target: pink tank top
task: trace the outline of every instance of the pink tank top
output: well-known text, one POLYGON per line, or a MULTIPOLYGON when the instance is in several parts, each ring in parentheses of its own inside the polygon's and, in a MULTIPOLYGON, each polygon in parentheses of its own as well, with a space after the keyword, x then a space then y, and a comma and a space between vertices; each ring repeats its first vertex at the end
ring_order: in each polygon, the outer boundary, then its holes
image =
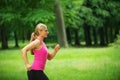
POLYGON ((32 66, 32 70, 42 70, 43 71, 45 67, 48 54, 48 51, 46 46, 44 42, 39 40, 40 42, 41 47, 42 46, 39 50, 35 50, 33 51, 34 53, 34 60, 32 66))

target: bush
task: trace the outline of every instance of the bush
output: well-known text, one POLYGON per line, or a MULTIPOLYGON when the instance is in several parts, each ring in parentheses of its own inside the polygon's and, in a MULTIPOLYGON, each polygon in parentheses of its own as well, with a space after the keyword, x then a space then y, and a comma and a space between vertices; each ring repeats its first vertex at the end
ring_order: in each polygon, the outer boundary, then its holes
POLYGON ((117 49, 117 47, 120 47, 120 34, 118 34, 117 37, 116 42, 115 40, 114 45, 117 49))

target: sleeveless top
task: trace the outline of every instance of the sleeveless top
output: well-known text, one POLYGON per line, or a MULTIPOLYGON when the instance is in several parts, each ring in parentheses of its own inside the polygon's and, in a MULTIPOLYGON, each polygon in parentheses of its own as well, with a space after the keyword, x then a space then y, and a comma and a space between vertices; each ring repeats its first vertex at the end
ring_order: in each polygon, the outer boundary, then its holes
POLYGON ((34 60, 32 64, 32 70, 42 70, 43 71, 45 67, 48 54, 48 50, 44 42, 39 40, 40 42, 41 48, 37 50, 32 51, 34 52, 34 60))

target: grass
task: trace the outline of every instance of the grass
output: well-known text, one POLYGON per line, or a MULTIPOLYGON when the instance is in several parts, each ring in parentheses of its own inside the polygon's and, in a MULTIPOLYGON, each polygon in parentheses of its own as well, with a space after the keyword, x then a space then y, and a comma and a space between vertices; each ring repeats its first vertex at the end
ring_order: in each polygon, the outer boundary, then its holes
MULTIPOLYGON (((118 80, 120 79, 119 75, 120 77, 120 48, 109 47, 107 48, 73 48, 61 49, 58 53, 56 57, 52 60, 51 61, 47 61, 45 72, 50 79, 51 80, 118 80)), ((11 50, 13 49, 9 50, 1 50, 0 53, 0 80, 27 80, 26 71, 23 61, 21 56, 20 49, 11 50)), ((32 64, 33 56, 29 54, 29 59, 32 64)), ((50 53, 52 50, 53 49, 49 49, 50 53)))

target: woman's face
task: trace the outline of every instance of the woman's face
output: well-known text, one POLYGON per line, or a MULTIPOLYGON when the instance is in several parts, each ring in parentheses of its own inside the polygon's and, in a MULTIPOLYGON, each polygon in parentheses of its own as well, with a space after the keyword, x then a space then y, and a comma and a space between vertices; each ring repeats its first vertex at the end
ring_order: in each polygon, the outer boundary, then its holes
POLYGON ((45 38, 47 37, 49 33, 47 27, 45 27, 40 31, 40 35, 45 38))

